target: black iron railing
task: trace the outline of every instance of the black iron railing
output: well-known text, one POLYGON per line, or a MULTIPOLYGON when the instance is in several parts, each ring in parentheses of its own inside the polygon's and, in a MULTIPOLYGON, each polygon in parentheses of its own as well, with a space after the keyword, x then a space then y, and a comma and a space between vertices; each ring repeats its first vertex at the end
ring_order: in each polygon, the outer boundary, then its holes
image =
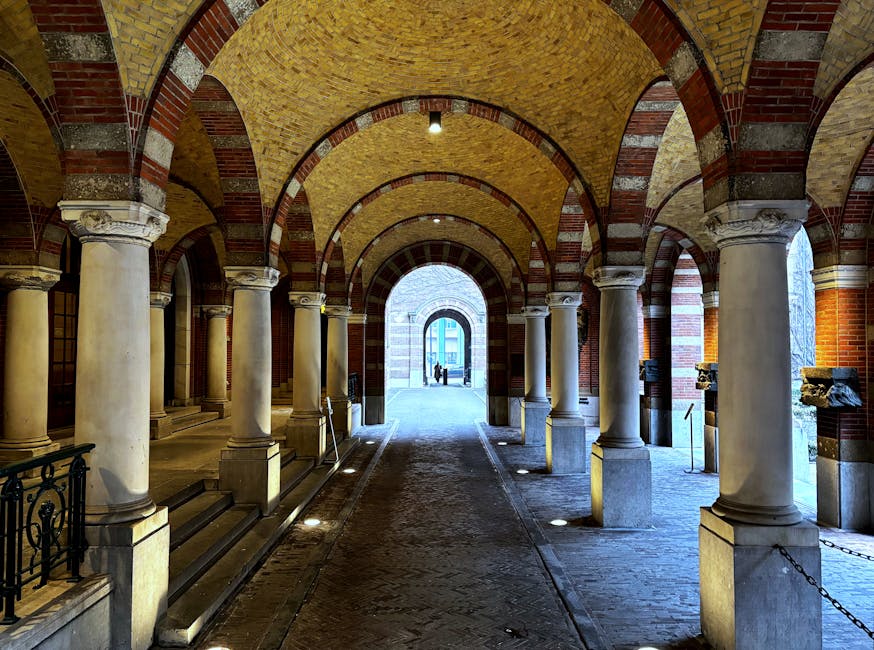
POLYGON ((83 456, 94 448, 94 443, 68 447, 34 458, 0 467, 0 536, 0 596, 3 602, 3 617, 0 624, 7 625, 16 622, 15 602, 21 600, 23 587, 35 581, 40 581, 32 588, 37 589, 46 584, 53 569, 65 564, 71 583, 80 580, 80 567, 87 545, 85 537, 85 495, 87 466, 83 456))
POLYGON ((359 383, 359 374, 354 372, 349 374, 347 387, 348 389, 348 398, 350 402, 355 403, 360 402, 359 383))

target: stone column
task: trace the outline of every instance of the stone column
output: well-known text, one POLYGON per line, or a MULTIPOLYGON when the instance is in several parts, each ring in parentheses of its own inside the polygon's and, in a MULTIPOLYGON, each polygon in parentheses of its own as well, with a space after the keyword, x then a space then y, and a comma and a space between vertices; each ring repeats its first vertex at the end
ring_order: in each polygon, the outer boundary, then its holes
POLYGON ((270 267, 229 266, 225 268, 226 280, 233 290, 234 330, 234 343, 232 353, 232 365, 235 405, 231 418, 231 437, 222 452, 219 469, 220 489, 233 492, 235 502, 257 504, 264 515, 271 512, 278 506, 280 486, 280 462, 279 445, 271 437, 271 374, 272 352, 270 291, 278 282, 279 272, 270 267))
POLYGON ((551 409, 547 417, 545 437, 547 472, 561 474, 585 472, 585 427, 579 411, 579 369, 577 311, 582 302, 581 293, 549 293, 546 300, 551 314, 551 409))
POLYGON ((790 352, 786 247, 806 218, 806 201, 739 201, 724 204, 709 214, 704 224, 720 250, 720 306, 719 373, 721 412, 719 449, 720 495, 711 508, 702 508, 699 532, 702 631, 713 646, 730 648, 765 647, 821 648, 821 609, 819 596, 772 546, 779 543, 818 581, 821 577, 817 527, 803 520, 793 501, 790 352))
POLYGON ((167 507, 157 508, 149 494, 149 416, 150 396, 145 387, 150 385, 149 247, 165 230, 168 216, 142 203, 109 200, 105 201, 64 201, 59 203, 63 219, 82 243, 78 323, 75 433, 76 444, 90 442, 97 445, 88 458, 86 517, 90 547, 86 555, 86 572, 112 574, 114 587, 111 609, 114 646, 147 649, 152 643, 156 620, 166 611, 169 557, 169 531, 167 507))
POLYGON ((299 456, 321 459, 326 451, 326 420, 321 407, 321 308, 325 303, 325 295, 321 293, 305 292, 289 292, 289 299, 294 309, 293 410, 286 427, 286 446, 294 448, 299 456))
POLYGON ((599 345, 600 353, 600 436, 592 447, 592 468, 591 491, 593 517, 604 527, 636 528, 649 526, 651 522, 651 468, 649 452, 640 436, 639 364, 638 358, 637 291, 644 279, 644 268, 637 266, 603 266, 596 269, 593 280, 601 292, 600 311, 601 316, 599 345))
POLYGON ((207 319, 207 385, 206 396, 201 405, 203 411, 214 412, 218 413, 220 418, 226 418, 231 416, 231 403, 227 398, 227 319, 233 309, 229 306, 223 305, 205 305, 200 308, 207 319))
POLYGON ((59 445, 51 441, 47 434, 49 362, 49 336, 48 291, 60 278, 60 271, 38 266, 0 266, 0 286, 9 290, 7 308, 3 400, 3 436, 0 440, 0 462, 12 462, 33 457, 58 449, 59 445))
POLYGON ((159 439, 169 436, 172 432, 172 419, 167 415, 164 405, 165 340, 164 310, 172 299, 172 295, 164 292, 150 292, 150 403, 149 426, 151 439, 159 439))
POLYGON ((544 306, 528 306, 521 311, 525 318, 524 379, 525 393, 522 405, 521 432, 523 445, 542 446, 546 444, 546 421, 550 408, 546 390, 546 349, 545 320, 550 310, 544 306))
POLYGON ((350 406, 351 416, 351 423, 350 434, 363 424, 363 406, 366 398, 364 394, 364 358, 365 328, 367 320, 367 314, 352 314, 347 318, 348 364, 349 374, 356 373, 357 377, 356 393, 350 406))
POLYGON ((328 317, 327 375, 327 394, 331 400, 333 413, 331 417, 336 437, 338 441, 349 437, 352 429, 352 414, 348 391, 348 320, 351 314, 351 309, 347 306, 330 306, 325 310, 328 317))
MULTIPOLYGON (((714 386, 704 392, 704 471, 710 473, 718 473, 718 387, 714 386)), ((719 294, 718 290, 712 290, 702 293, 702 300, 704 311, 704 363, 718 364, 718 328, 719 294)))
POLYGON ((648 340, 649 358, 655 361, 656 377, 644 378, 644 393, 642 397, 641 426, 641 436, 644 441, 654 445, 671 446, 672 434, 672 426, 670 405, 671 401, 670 342, 670 325, 668 309, 662 304, 651 304, 643 306, 644 332, 648 340))

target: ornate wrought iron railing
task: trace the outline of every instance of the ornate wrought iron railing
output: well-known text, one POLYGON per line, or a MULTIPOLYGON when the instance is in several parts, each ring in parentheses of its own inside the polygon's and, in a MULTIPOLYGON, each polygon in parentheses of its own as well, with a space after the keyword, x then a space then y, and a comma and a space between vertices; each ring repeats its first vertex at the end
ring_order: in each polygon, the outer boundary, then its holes
POLYGON ((83 456, 94 448, 94 443, 67 447, 35 458, 0 467, 0 525, 0 597, 3 603, 3 617, 0 624, 7 625, 19 620, 15 613, 15 603, 22 598, 23 587, 33 582, 40 581, 32 588, 37 589, 45 585, 54 569, 65 564, 71 583, 81 580, 80 567, 87 545, 85 537, 85 495, 87 466, 83 456))

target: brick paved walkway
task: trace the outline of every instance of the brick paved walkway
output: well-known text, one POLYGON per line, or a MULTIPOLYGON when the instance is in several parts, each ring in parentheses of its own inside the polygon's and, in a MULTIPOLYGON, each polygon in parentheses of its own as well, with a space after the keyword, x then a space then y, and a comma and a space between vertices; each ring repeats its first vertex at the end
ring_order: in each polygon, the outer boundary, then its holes
MULTIPOLYGON (((653 448, 653 529, 629 531, 604 530, 591 524, 588 475, 554 476, 546 474, 543 448, 521 447, 518 429, 471 425, 484 417, 484 407, 471 390, 444 387, 399 391, 389 405, 389 416, 399 420, 399 426, 365 427, 360 436, 377 444, 359 446, 350 462, 357 474, 336 476, 307 512, 324 522, 313 529, 298 523, 199 643, 199 647, 260 648, 581 648, 579 629, 590 648, 699 648, 697 530, 700 506, 712 503, 718 493, 718 476, 683 473, 689 466, 688 450, 653 448), (562 528, 548 524, 558 517, 570 522, 562 528), (506 632, 507 628, 528 636, 523 639, 506 632)), ((824 585, 867 624, 874 624, 874 602, 870 588, 874 563, 822 548, 824 585)), ((824 602, 824 650, 871 649, 874 643, 824 602)), ((874 555, 874 537, 825 529, 821 536, 874 555)))

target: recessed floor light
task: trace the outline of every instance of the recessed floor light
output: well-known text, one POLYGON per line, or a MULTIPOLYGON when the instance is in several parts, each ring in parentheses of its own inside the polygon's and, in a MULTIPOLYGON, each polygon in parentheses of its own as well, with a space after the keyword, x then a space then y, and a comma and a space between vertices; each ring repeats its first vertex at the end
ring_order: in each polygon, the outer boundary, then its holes
POLYGON ((529 472, 529 470, 525 469, 520 469, 516 470, 517 475, 518 474, 528 474, 529 472))
POLYGON ((554 526, 565 526, 569 523, 566 520, 562 519, 555 519, 549 522, 549 523, 554 526))
POLYGON ((375 441, 371 440, 369 440, 364 444, 371 445, 375 444, 375 441))
POLYGON ((308 518, 303 521, 303 522, 306 526, 310 526, 312 527, 320 525, 322 521, 316 518, 308 518))
POLYGON ((497 443, 500 446, 506 446, 508 443, 505 441, 501 441, 497 443))
POLYGON ((352 474, 356 472, 357 471, 353 468, 346 468, 342 470, 342 473, 347 474, 352 474))

